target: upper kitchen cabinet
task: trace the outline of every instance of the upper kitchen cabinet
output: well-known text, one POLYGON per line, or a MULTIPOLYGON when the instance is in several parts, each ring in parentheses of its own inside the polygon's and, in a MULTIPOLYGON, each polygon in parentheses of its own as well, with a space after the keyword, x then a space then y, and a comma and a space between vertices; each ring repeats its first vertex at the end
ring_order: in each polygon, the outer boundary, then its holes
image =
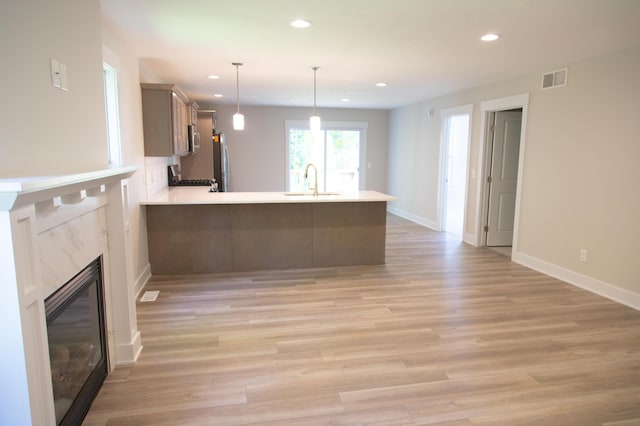
POLYGON ((156 156, 169 157, 175 155, 181 156, 189 154, 188 125, 192 123, 191 114, 191 108, 186 105, 190 102, 178 87, 172 84, 157 84, 141 83, 143 116, 144 146, 146 156, 156 156))
POLYGON ((196 126, 197 126, 198 122, 198 115, 199 105, 194 101, 187 103, 190 120, 191 121, 187 124, 192 124, 196 126))

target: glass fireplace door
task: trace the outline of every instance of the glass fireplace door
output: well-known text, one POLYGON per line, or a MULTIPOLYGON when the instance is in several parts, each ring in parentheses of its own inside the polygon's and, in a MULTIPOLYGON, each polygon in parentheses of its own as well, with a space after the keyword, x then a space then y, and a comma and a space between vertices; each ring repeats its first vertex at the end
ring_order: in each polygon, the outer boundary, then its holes
POLYGON ((47 299, 45 303, 47 314, 47 327, 54 402, 57 424, 80 424, 90 406, 107 374, 106 347, 104 328, 104 315, 100 258, 80 273, 47 299))

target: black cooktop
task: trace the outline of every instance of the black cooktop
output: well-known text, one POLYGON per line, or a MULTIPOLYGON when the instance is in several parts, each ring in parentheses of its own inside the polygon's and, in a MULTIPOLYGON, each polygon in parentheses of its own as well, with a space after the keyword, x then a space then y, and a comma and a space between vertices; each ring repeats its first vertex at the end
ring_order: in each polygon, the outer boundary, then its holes
POLYGON ((211 179, 183 179, 178 181, 174 181, 170 183, 170 186, 207 186, 211 185, 211 179))
POLYGON ((211 185, 212 181, 211 179, 181 179, 181 170, 179 165, 176 164, 168 166, 168 186, 207 186, 211 185))

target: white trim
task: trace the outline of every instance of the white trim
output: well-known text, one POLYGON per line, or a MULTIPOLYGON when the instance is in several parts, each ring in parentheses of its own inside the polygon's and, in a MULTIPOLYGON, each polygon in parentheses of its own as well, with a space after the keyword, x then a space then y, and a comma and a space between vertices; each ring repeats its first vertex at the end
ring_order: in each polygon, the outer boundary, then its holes
POLYGON ((513 261, 532 269, 563 281, 632 308, 640 311, 640 295, 613 285, 584 275, 573 271, 519 252, 513 251, 512 258, 513 261))
MULTIPOLYGON (((364 129, 368 128, 368 122, 342 121, 322 121, 322 129, 331 129, 335 128, 342 129, 346 128, 353 129, 364 129)), ((309 120, 285 120, 285 127, 299 129, 309 129, 309 120)))
POLYGON ((131 337, 130 341, 124 344, 118 343, 115 350, 116 354, 116 359, 115 366, 121 366, 134 365, 138 359, 141 352, 143 348, 141 341, 141 336, 140 331, 136 330, 131 337))
POLYGON ((116 67, 103 60, 104 95, 105 105, 105 117, 107 133, 107 144, 109 164, 114 165, 122 164, 122 147, 120 127, 119 94, 118 71, 116 67))
POLYGON ((463 242, 464 242, 473 246, 479 246, 479 243, 477 239, 477 235, 473 233, 467 233, 465 232, 463 236, 463 242))
POLYGON ((528 92, 523 94, 515 95, 503 98, 499 98, 491 100, 481 102, 481 111, 499 111, 517 108, 528 104, 529 96, 528 92))
MULTIPOLYGON (((640 294, 633 292, 556 265, 528 255, 521 252, 512 251, 512 261, 526 267, 598 295, 637 310, 640 311, 640 294)), ((436 222, 427 219, 388 205, 386 210, 390 213, 431 229, 436 230, 436 222)), ((473 234, 465 234, 464 242, 474 245, 473 234)))
MULTIPOLYGON (((46 327, 45 299, 80 269, 100 254, 104 255, 105 317, 109 347, 109 371, 113 371, 114 363, 133 362, 142 348, 136 322, 135 298, 131 295, 129 226, 127 212, 129 211, 127 178, 133 175, 138 167, 121 167, 69 175, 45 176, 2 180, 0 186, 0 273, 3 284, 0 295, 4 297, 6 323, 0 336, 6 342, 13 343, 12 349, 0 357, 2 361, 1 373, 12 380, 13 394, 7 400, 12 406, 0 416, 0 424, 11 413, 13 423, 46 425, 54 424, 55 417, 46 327), (60 248, 59 252, 44 256, 42 249, 60 248)), ((7 408, 6 400, 0 407, 7 408)))
POLYGON ((476 245, 483 245, 483 239, 482 239, 484 211, 482 205, 485 198, 485 170, 486 158, 487 134, 486 130, 488 125, 487 116, 492 112, 501 111, 518 108, 522 108, 522 115, 517 183, 514 217, 514 230, 512 246, 512 253, 518 252, 518 241, 520 214, 521 193, 523 184, 526 137, 526 133, 528 110, 529 94, 525 93, 508 97, 481 102, 481 138, 479 150, 478 163, 476 209, 475 215, 476 219, 476 245))
POLYGON ((142 272, 134 282, 134 292, 136 300, 140 294, 145 287, 152 275, 150 267, 150 263, 147 264, 142 272))
POLYGON ((437 229, 444 232, 443 217, 446 207, 446 197, 444 181, 446 169, 446 161, 447 151, 445 148, 449 137, 448 132, 448 122, 451 117, 461 115, 468 115, 467 139, 466 174, 466 179, 463 212, 463 236, 466 229, 468 188, 469 186, 470 164, 471 132, 472 124, 473 104, 468 104, 449 108, 441 109, 440 132, 440 156, 437 204, 437 229))
POLYGON ((120 69, 120 60, 118 55, 106 45, 103 42, 102 47, 102 57, 104 62, 108 64, 117 71, 121 70, 120 69))
POLYGON ((438 223, 435 221, 429 219, 406 211, 392 206, 388 205, 387 210, 390 213, 418 224, 426 227, 434 231, 438 231, 437 227, 438 223))

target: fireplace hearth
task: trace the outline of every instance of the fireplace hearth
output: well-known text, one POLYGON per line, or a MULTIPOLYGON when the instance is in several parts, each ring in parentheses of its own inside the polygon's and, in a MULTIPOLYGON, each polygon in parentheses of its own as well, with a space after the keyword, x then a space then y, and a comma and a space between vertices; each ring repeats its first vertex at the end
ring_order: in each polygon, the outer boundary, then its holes
POLYGON ((61 425, 79 425, 84 418, 108 373, 106 329, 105 324, 102 267, 101 255, 45 300, 46 319, 56 424, 61 425))

